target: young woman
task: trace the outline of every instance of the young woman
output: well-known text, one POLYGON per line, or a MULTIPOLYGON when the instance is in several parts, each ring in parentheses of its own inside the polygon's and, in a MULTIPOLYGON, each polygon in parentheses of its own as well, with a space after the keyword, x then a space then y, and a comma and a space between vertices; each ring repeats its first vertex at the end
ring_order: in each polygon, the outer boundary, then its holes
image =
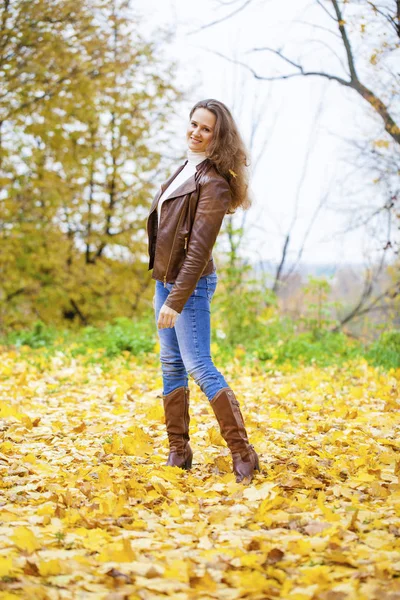
POLYGON ((147 230, 149 241, 149 269, 153 269, 152 278, 156 280, 154 301, 155 315, 160 343, 160 356, 163 380, 163 401, 170 451, 166 465, 189 469, 192 464, 192 451, 189 443, 189 398, 188 375, 192 376, 209 400, 220 427, 221 434, 230 449, 237 482, 250 482, 255 470, 259 470, 259 459, 248 439, 238 400, 221 373, 214 365, 210 353, 210 303, 216 288, 218 277, 212 255, 212 250, 226 213, 233 213, 237 207, 248 208, 250 204, 246 174, 246 155, 243 143, 231 113, 223 103, 211 98, 197 103, 192 109, 186 134, 187 144, 187 159, 161 187, 154 199, 147 220, 147 230))

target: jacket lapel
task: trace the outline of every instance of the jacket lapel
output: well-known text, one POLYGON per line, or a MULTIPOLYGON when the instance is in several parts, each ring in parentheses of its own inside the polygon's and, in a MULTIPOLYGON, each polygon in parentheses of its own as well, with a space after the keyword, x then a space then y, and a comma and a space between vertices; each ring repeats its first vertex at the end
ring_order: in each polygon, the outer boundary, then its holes
POLYGON ((187 159, 182 166, 180 166, 170 177, 167 181, 163 183, 157 192, 153 200, 149 213, 149 215, 154 211, 157 205, 159 199, 164 192, 165 190, 175 178, 183 169, 187 163, 187 159))
POLYGON ((196 183, 195 176, 194 174, 185 181, 177 188, 173 191, 171 195, 166 195, 168 200, 176 197, 183 196, 196 190, 196 183))
MULTIPOLYGON (((172 194, 167 196, 167 199, 170 199, 188 194, 194 192, 196 189, 196 185, 201 175, 205 173, 211 165, 211 161, 207 159, 196 166, 196 172, 179 186, 172 194)), ((182 169, 180 167, 179 171, 162 186, 163 191, 167 188, 176 176, 182 169)), ((188 161, 186 160, 183 166, 185 166, 188 161)))
MULTIPOLYGON (((184 182, 169 196, 166 197, 170 199, 185 195, 196 190, 196 185, 199 178, 204 172, 206 172, 210 165, 210 161, 208 159, 200 163, 196 168, 196 173, 190 177, 184 182)), ((149 212, 149 216, 154 211, 161 196, 167 188, 183 169, 186 165, 188 161, 186 160, 171 176, 166 182, 161 185, 154 198, 149 212)))

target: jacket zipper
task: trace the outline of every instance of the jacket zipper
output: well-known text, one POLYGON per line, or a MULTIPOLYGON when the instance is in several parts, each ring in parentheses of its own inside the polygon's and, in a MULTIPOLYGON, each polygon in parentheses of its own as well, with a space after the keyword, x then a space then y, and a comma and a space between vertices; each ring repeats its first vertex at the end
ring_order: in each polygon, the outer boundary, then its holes
MULTIPOLYGON (((164 277, 164 287, 166 287, 166 283, 167 275, 172 255, 175 243, 176 238, 180 224, 183 214, 184 210, 184 206, 180 214, 177 226, 175 232, 173 241, 169 258, 166 270, 164 277)), ((185 245, 186 247, 186 242, 187 238, 185 238, 185 245)))

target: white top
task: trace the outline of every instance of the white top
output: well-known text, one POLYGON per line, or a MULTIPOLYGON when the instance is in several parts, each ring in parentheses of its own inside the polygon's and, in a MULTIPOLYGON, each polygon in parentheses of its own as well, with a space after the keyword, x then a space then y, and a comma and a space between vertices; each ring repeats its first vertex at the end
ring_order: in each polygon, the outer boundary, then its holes
POLYGON ((185 166, 182 170, 175 178, 160 197, 157 205, 158 219, 158 225, 160 221, 161 210, 162 204, 166 199, 170 197, 175 190, 192 176, 196 173, 196 166, 205 160, 207 157, 205 152, 195 152, 188 149, 187 152, 187 157, 188 161, 185 166))

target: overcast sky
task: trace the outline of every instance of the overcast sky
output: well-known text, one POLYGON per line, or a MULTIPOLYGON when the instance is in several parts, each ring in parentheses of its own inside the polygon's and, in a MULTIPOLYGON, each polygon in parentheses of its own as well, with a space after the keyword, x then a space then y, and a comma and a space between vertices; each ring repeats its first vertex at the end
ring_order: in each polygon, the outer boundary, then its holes
MULTIPOLYGON (((346 139, 368 127, 367 109, 355 93, 335 83, 318 78, 295 78, 271 83, 256 80, 247 70, 219 57, 217 53, 249 63, 262 75, 282 73, 285 66, 269 53, 248 51, 261 46, 284 47, 286 54, 306 60, 314 60, 343 75, 339 63, 326 47, 331 38, 327 31, 310 29, 306 23, 313 22, 323 27, 331 27, 327 16, 314 2, 302 0, 254 0, 242 11, 227 21, 201 29, 205 25, 221 18, 242 3, 231 2, 224 7, 216 0, 135 0, 134 6, 143 18, 144 31, 149 34, 161 27, 170 28, 175 32, 170 44, 166 48, 166 54, 178 63, 177 85, 188 91, 188 100, 183 103, 177 133, 184 141, 186 122, 190 108, 199 99, 216 98, 230 106, 248 145, 252 121, 259 121, 252 154, 254 172, 252 182, 254 201, 252 208, 246 214, 246 255, 253 260, 261 259, 275 262, 279 260, 285 235, 294 220, 290 257, 294 259, 314 218, 302 261, 324 263, 361 262, 370 242, 362 230, 340 235, 347 227, 347 214, 338 210, 338 205, 350 207, 354 200, 344 195, 343 182, 350 171, 348 163, 349 148, 346 139), (323 206, 315 218, 315 210, 324 198, 323 206)), ((354 188, 363 188, 360 179, 354 174, 354 188)), ((240 210, 236 219, 239 224, 243 214, 240 210)))

